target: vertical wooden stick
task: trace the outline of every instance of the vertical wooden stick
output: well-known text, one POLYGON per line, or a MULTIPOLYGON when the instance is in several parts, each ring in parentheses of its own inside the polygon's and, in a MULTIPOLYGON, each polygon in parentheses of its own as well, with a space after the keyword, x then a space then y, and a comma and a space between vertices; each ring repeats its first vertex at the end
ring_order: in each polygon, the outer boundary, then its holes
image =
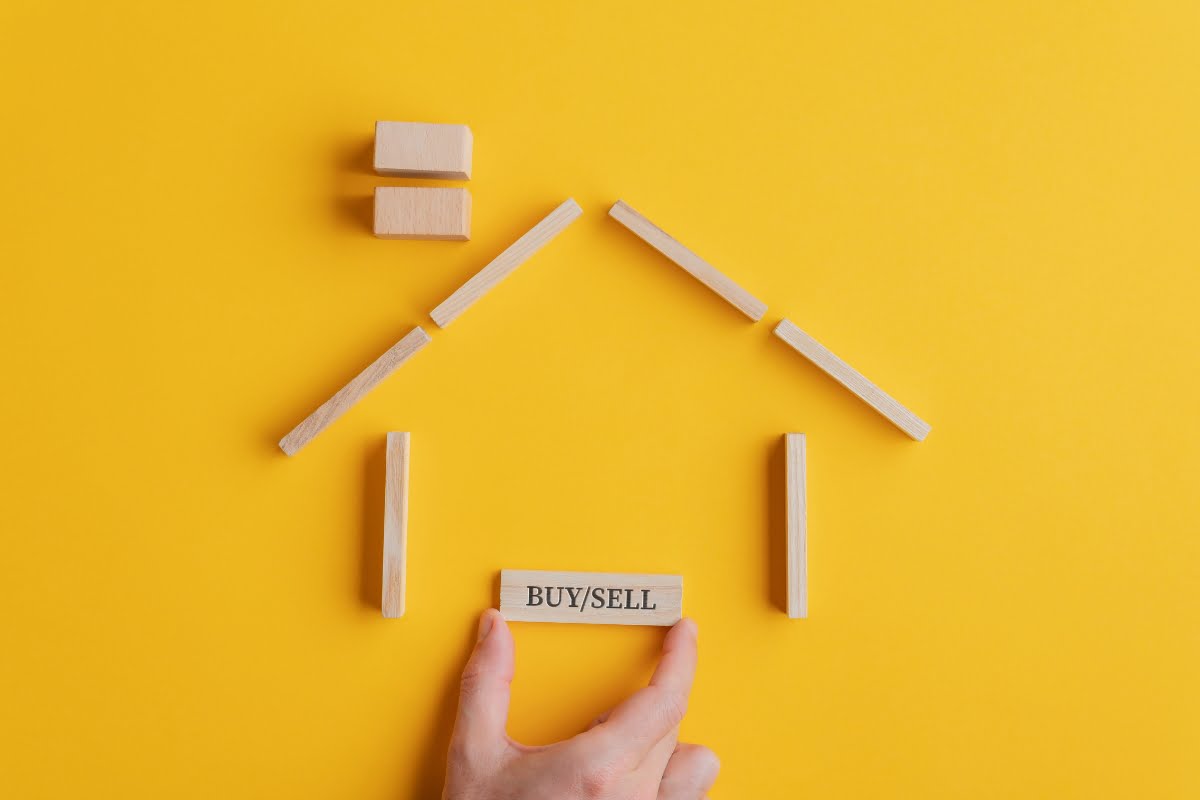
POLYGON ((807 541, 806 476, 806 436, 800 433, 785 434, 786 450, 787 519, 787 613, 790 618, 807 618, 807 541))
POLYGON ((398 618, 403 616, 405 610, 409 467, 410 457, 410 434, 406 432, 388 432, 386 440, 386 472, 382 585, 382 613, 385 618, 398 618))

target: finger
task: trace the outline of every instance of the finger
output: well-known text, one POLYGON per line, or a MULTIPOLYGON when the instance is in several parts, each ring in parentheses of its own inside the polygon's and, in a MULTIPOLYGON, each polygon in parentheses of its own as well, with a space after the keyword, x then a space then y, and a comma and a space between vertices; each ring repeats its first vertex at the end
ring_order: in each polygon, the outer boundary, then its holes
POLYGON ((514 672, 514 642, 505 621, 496 609, 489 609, 481 615, 476 646, 463 672, 454 735, 455 745, 466 753, 487 753, 503 747, 506 741, 505 732, 510 700, 510 687, 514 672))
POLYGON ((613 710, 608 720, 592 732, 608 738, 611 745, 633 751, 639 762, 654 745, 680 724, 686 711, 688 698, 695 673, 697 658, 697 627, 691 619, 683 619, 674 626, 664 639, 662 654, 649 686, 637 692, 613 710))
POLYGON ((678 745, 678 738, 679 728, 675 727, 665 736, 652 746, 636 769, 637 773, 656 783, 662 779, 667 765, 678 745))
POLYGON ((680 743, 669 761, 659 787, 658 800, 699 800, 704 797, 715 782, 720 768, 720 762, 716 755, 708 748, 696 744, 680 743))
POLYGON ((604 711, 589 723, 586 729, 589 731, 606 722, 611 713, 611 710, 607 711, 604 711))

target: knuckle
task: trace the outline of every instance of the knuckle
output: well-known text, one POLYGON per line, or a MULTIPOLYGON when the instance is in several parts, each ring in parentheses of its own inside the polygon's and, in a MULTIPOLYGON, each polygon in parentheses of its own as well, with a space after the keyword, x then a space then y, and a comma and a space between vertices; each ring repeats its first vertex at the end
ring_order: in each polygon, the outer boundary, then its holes
POLYGON ((602 798, 608 796, 617 782, 618 772, 615 765, 606 761, 592 761, 583 765, 579 771, 578 780, 581 796, 588 798, 602 798))
POLYGON ((688 706, 688 700, 686 696, 676 693, 667 693, 662 699, 660 705, 660 712, 664 721, 673 727, 679 724, 684 719, 688 706))
POLYGON ((451 763, 469 766, 473 765, 473 749, 468 745, 463 736, 459 735, 452 736, 448 750, 448 759, 451 763))
POLYGON ((453 765, 466 776, 474 776, 482 771, 483 761, 477 748, 470 745, 464 736, 454 736, 451 740, 448 756, 448 762, 453 765))
POLYGON ((474 697, 480 693, 487 681, 487 673, 476 665, 469 662, 462 675, 460 687, 461 696, 468 698, 474 697))

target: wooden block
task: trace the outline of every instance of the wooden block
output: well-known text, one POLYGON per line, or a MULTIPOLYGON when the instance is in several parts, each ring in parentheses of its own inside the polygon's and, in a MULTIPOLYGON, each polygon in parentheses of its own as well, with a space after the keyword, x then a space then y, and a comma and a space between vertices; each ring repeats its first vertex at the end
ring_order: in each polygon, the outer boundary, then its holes
POLYGON ((416 327, 316 410, 281 440, 279 445, 285 454, 292 456, 309 442, 431 340, 421 327, 416 327))
POLYGON ((382 175, 433 179, 470 180, 471 174, 473 137, 470 129, 465 125, 378 121, 376 125, 374 163, 375 171, 382 175))
POLYGON ((501 570, 500 611, 506 620, 517 621, 671 626, 682 617, 682 577, 677 575, 571 572, 524 570, 501 570))
POLYGON ((913 439, 919 441, 924 440, 930 431, 930 425, 902 405, 787 319, 783 319, 774 330, 775 335, 851 391, 913 439))
POLYGON ((609 211, 609 215, 701 282, 755 322, 761 319, 767 309, 766 304, 756 298, 728 277, 673 238, 623 201, 618 200, 609 211))
POLYGON ((439 327, 444 328, 487 292, 493 288, 525 261, 581 215, 582 210, 573 199, 568 199, 494 259, 433 310, 430 316, 439 327))
POLYGON ((470 238, 471 198, 469 191, 462 188, 394 187, 376 187, 374 201, 374 233, 380 239, 466 241, 470 238))
POLYGON ((790 618, 807 618, 807 565, 806 472, 805 435, 798 433, 785 434, 786 450, 787 531, 787 613, 790 618))
POLYGON ((403 616, 405 609, 407 527, 408 521, 408 494, 410 451, 410 434, 406 432, 388 432, 386 440, 386 468, 382 592, 382 613, 385 618, 398 618, 403 616))

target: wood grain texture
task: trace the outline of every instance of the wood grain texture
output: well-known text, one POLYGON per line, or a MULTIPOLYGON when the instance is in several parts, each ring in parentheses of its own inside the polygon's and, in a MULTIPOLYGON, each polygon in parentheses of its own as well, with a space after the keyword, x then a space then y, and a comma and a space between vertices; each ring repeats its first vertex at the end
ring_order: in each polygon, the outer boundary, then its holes
POLYGON ((768 307, 739 285, 650 221, 623 201, 619 199, 609 211, 609 215, 675 263, 755 322, 761 319, 768 307))
POLYGON ((677 575, 543 571, 537 570, 501 570, 500 611, 507 620, 513 621, 670 626, 682 617, 682 577, 677 575))
POLYGON ((374 167, 376 172, 382 175, 434 179, 469 180, 471 176, 473 139, 471 130, 466 125, 406 122, 376 121, 374 167))
POLYGON ((406 432, 389 432, 386 439, 385 498, 382 582, 382 613, 385 618, 401 618, 405 612, 409 469, 410 461, 410 434, 406 432))
POLYGON ((439 327, 445 328, 464 311, 509 275, 519 266, 581 215, 582 210, 573 199, 567 199, 553 211, 494 259, 433 310, 430 316, 439 327))
POLYGON ((808 611, 807 586, 807 515, 806 492, 806 436, 800 433, 785 434, 786 461, 787 531, 787 613, 790 618, 806 618, 808 611))
POLYGON ((292 456, 301 449, 430 341, 428 334, 420 327, 416 327, 324 403, 281 440, 279 445, 285 454, 292 456))
POLYGON ((393 187, 376 187, 374 195, 374 235, 384 239, 419 240, 466 241, 470 239, 471 197, 469 191, 463 188, 393 187))
POLYGON ((931 430, 930 425, 917 416, 790 321, 784 318, 774 330, 775 335, 840 383, 913 439, 923 441, 931 430))

